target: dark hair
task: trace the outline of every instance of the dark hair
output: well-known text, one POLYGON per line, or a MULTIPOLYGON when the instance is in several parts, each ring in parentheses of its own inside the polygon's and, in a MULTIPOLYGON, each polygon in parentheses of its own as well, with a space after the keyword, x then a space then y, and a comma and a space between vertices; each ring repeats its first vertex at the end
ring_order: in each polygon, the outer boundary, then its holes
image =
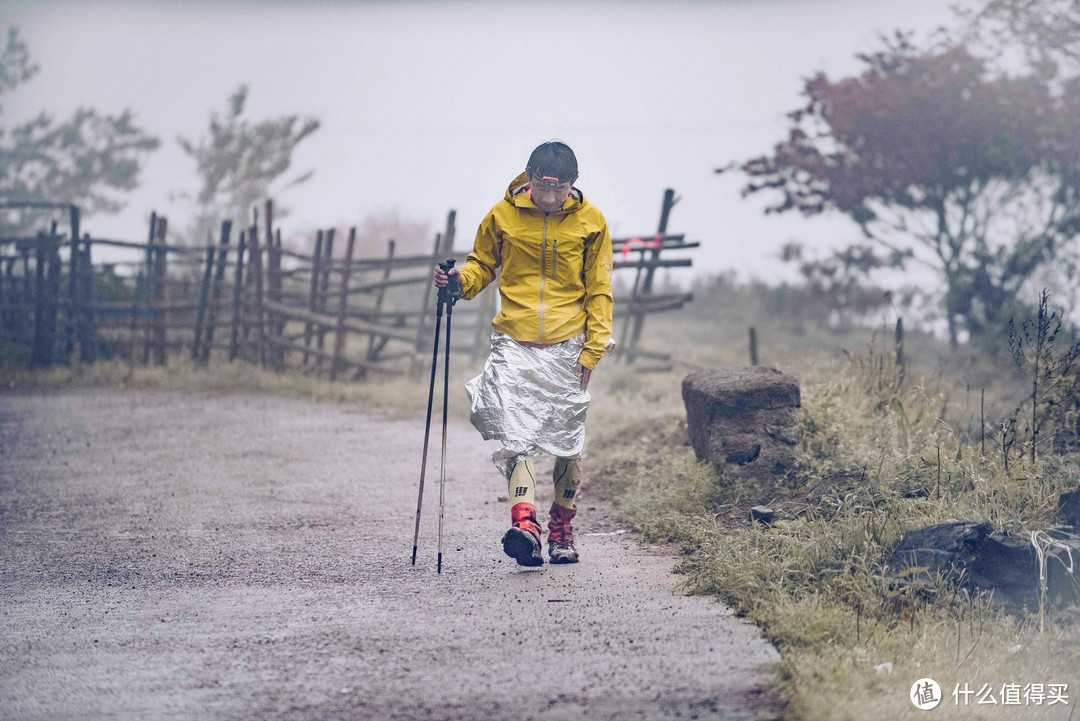
POLYGON ((575 181, 578 175, 578 164, 575 154, 569 146, 559 141, 552 141, 541 144, 533 151, 529 159, 526 167, 529 172, 541 177, 548 176, 558 178, 560 182, 575 181))

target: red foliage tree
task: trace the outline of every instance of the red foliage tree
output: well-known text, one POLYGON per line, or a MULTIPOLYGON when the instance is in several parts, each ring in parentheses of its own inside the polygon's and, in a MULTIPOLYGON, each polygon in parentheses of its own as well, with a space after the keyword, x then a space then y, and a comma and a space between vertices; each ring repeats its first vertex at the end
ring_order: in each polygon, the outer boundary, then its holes
POLYGON ((738 166, 749 178, 743 195, 765 192, 777 197, 765 212, 799 211, 809 217, 836 208, 857 223, 867 239, 890 250, 896 267, 918 262, 937 270, 945 284, 944 307, 953 344, 962 326, 975 335, 998 331, 1016 306, 1020 289, 1050 262, 1075 279, 1074 242, 1080 228, 1080 82, 1066 83, 1063 92, 1053 93, 1037 77, 990 76, 983 62, 958 45, 923 52, 900 34, 879 53, 858 56, 868 67, 860 75, 833 82, 820 73, 805 81, 806 106, 790 114, 793 124, 788 137, 769 153, 738 166))

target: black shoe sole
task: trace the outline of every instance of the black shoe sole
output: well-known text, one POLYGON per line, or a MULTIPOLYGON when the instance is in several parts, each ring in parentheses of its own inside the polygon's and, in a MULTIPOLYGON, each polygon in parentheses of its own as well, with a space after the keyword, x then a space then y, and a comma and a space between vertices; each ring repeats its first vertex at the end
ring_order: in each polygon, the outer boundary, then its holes
POLYGON ((531 534, 521 529, 515 527, 509 529, 502 538, 502 544, 504 552, 522 566, 534 567, 543 565, 544 561, 541 553, 539 544, 531 534))

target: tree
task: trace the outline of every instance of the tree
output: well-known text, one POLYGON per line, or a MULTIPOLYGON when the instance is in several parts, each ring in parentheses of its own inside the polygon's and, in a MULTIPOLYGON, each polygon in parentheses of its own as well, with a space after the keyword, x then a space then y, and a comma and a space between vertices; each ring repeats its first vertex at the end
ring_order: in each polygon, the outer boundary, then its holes
POLYGON ((749 177, 743 195, 764 192, 780 196, 765 212, 797 211, 810 216, 837 209, 856 223, 867 240, 891 252, 891 264, 902 269, 918 263, 934 270, 944 283, 943 305, 951 342, 957 345, 961 328, 975 336, 998 331, 1019 303, 1019 292, 1051 264, 1076 280, 1075 240, 1080 226, 1080 82, 1065 81, 1062 93, 1052 93, 1044 81, 1034 76, 990 75, 984 63, 959 45, 946 45, 924 52, 913 46, 907 36, 899 34, 878 53, 858 56, 868 68, 860 75, 833 82, 820 73, 805 81, 806 106, 789 114, 793 125, 787 138, 770 153, 737 166, 749 177))
POLYGON ((791 241, 783 246, 780 256, 781 260, 795 266, 803 280, 802 285, 794 292, 789 313, 799 318, 816 316, 829 327, 844 328, 892 306, 911 306, 912 289, 903 289, 895 293, 868 282, 874 271, 890 267, 890 257, 880 255, 870 244, 854 245, 824 254, 812 253, 803 242, 791 241))
MULTIPOLYGON (((117 115, 103 115, 92 109, 79 108, 67 122, 57 123, 45 112, 32 120, 9 129, 0 126, 0 197, 5 202, 40 202, 77 204, 85 214, 119 211, 124 205, 123 195, 137 187, 144 156, 159 147, 159 141, 137 126, 130 111, 117 115)), ((16 27, 9 27, 7 40, 0 52, 0 96, 11 91, 32 78, 39 68, 32 64, 27 46, 16 27)), ((5 230, 12 233, 24 228, 28 218, 26 212, 5 216, 5 230)))
MULTIPOLYGON (((192 235, 193 242, 204 242, 222 220, 247 221, 252 206, 268 197, 273 190, 279 190, 307 181, 314 172, 309 171, 289 181, 281 188, 273 186, 291 167, 293 152, 298 144, 320 127, 319 120, 292 115, 250 123, 244 115, 249 88, 242 84, 229 99, 227 110, 223 117, 215 113, 211 116, 208 136, 197 142, 181 137, 178 141, 184 152, 195 160, 202 185, 196 198, 198 213, 192 235)), ((277 209, 278 214, 283 215, 283 209, 277 209)))
POLYGON ((1004 55, 1018 54, 1035 74, 1046 80, 1076 75, 1080 70, 1080 0, 987 0, 982 6, 972 9, 956 8, 957 13, 966 21, 963 37, 966 43, 986 49, 988 57, 996 59, 1004 55))
POLYGON ((6 44, 0 52, 0 95, 13 89, 27 81, 39 71, 39 66, 31 64, 28 47, 21 38, 17 27, 11 26, 8 29, 8 38, 6 44))

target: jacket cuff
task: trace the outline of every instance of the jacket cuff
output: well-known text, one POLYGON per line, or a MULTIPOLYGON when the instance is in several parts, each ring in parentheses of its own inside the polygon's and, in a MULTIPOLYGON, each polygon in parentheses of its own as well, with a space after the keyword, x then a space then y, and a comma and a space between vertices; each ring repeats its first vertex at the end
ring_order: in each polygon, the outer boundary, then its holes
POLYGON ((587 348, 582 350, 578 360, 581 365, 590 370, 595 370, 604 353, 601 351, 592 350, 587 348))
POLYGON ((476 296, 481 289, 475 281, 472 274, 466 270, 467 264, 459 268, 459 276, 462 286, 462 299, 466 300, 470 300, 476 296))

